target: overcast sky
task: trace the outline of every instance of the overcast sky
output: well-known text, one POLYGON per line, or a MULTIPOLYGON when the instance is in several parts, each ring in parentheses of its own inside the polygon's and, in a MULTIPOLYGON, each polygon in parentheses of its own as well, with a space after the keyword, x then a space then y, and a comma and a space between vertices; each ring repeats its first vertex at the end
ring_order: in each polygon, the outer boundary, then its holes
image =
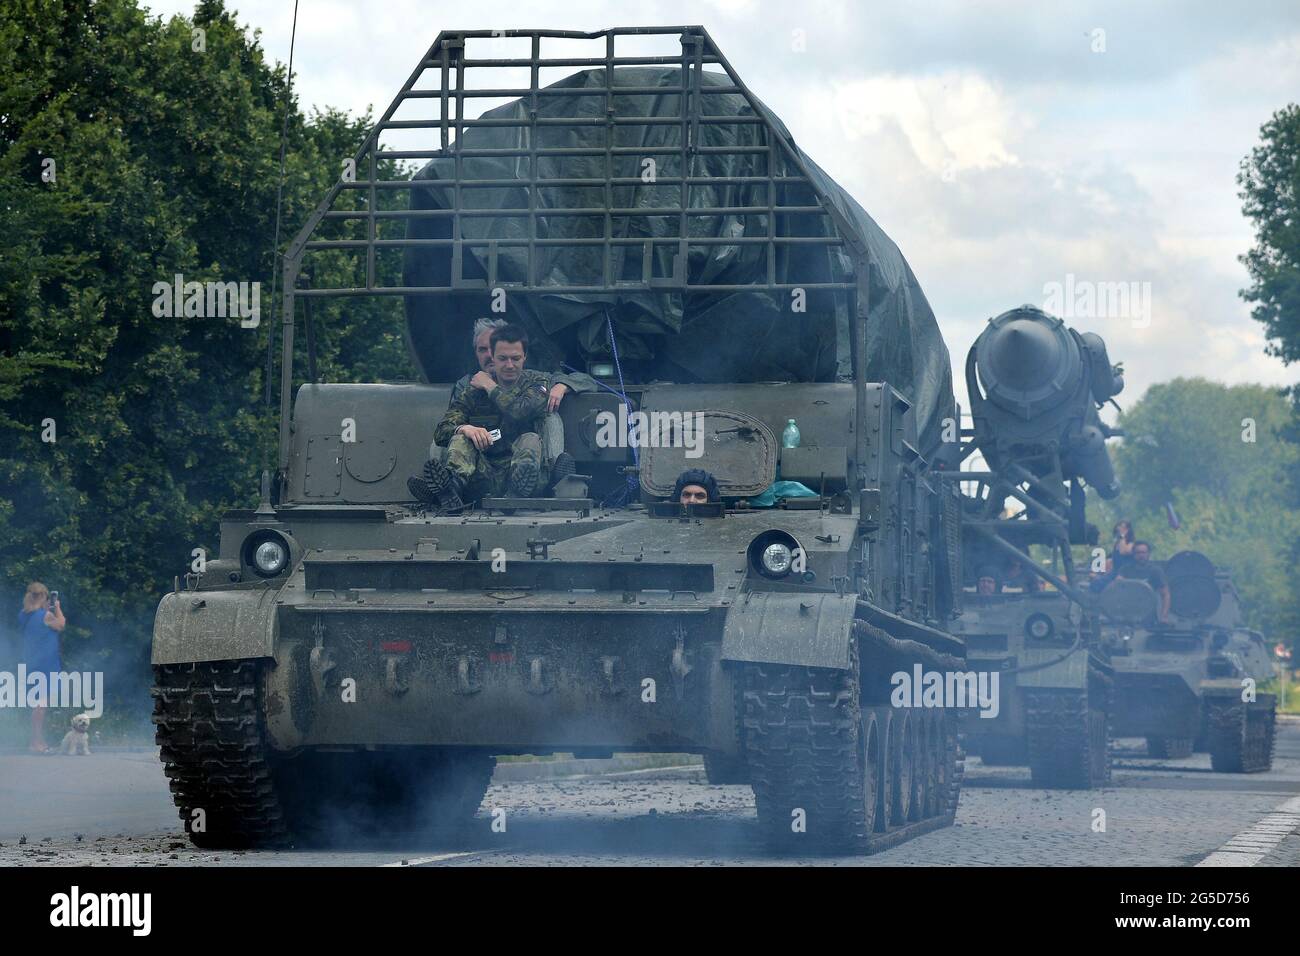
MULTIPOLYGON (((750 89, 782 117, 801 147, 853 194, 903 250, 938 316, 957 368, 986 318, 1020 303, 1051 304, 1052 282, 1084 295, 1090 283, 1133 283, 1137 295, 1123 315, 1062 316, 1080 330, 1098 331, 1128 372, 1130 403, 1151 383, 1182 375, 1281 385, 1300 381, 1300 369, 1264 355, 1265 338, 1237 293, 1249 280, 1237 257, 1253 243, 1250 225, 1242 216, 1234 176, 1272 112, 1300 98, 1300 2, 1127 2, 1061 5, 1037 3, 886 3, 744 0, 621 3, 392 0, 300 0, 294 83, 301 105, 381 113, 441 29, 553 28, 591 31, 612 26, 702 23, 750 89)), ((260 31, 269 56, 287 61, 293 0, 231 0, 241 20, 260 31)), ((143 0, 156 14, 191 13, 187 0, 143 0)))

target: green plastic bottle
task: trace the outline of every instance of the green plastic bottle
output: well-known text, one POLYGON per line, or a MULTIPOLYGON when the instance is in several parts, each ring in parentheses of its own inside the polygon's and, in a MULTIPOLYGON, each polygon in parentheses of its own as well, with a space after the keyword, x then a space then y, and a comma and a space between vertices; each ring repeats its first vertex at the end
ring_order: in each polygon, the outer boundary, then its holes
POLYGON ((800 446, 801 436, 800 431, 794 418, 788 420, 787 424, 782 434, 782 446, 785 448, 797 448, 800 446))

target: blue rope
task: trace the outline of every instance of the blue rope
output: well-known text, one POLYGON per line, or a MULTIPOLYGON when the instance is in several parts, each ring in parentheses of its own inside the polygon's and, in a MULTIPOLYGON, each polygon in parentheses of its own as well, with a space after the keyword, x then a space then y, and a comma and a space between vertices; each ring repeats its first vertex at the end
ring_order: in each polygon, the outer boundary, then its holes
MULTIPOLYGON (((605 390, 617 396, 625 398, 620 391, 609 386, 593 378, 594 383, 600 388, 605 390)), ((565 363, 560 363, 562 368, 566 371, 574 373, 580 373, 580 370, 565 363)))

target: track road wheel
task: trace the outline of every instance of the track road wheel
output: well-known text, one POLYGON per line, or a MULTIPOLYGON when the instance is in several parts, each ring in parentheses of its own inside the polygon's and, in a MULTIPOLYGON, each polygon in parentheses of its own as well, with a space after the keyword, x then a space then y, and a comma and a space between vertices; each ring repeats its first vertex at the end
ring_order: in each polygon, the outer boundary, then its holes
POLYGON ((890 729, 889 772, 890 798, 889 805, 891 810, 889 824, 902 825, 914 818, 912 813, 916 794, 916 766, 917 728, 922 718, 905 711, 894 714, 890 729))

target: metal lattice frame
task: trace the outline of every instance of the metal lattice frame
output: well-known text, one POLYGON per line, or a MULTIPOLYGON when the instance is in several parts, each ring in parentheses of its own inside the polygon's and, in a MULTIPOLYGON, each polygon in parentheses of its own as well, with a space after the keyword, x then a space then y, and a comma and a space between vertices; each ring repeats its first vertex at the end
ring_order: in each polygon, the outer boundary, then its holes
MULTIPOLYGON (((865 245, 856 228, 816 187, 799 152, 760 106, 701 26, 615 28, 593 33, 542 30, 442 31, 354 156, 356 179, 336 182, 286 250, 283 267, 280 470, 285 475, 289 462, 296 298, 437 295, 500 287, 514 292, 595 293, 653 289, 698 292, 837 290, 848 294, 854 316, 853 354, 859 421, 865 421, 864 371, 866 295, 865 245), (765 244, 767 275, 754 283, 719 285, 690 282, 686 267, 688 246, 765 244), (642 185, 640 177, 614 177, 614 157, 629 154, 641 157, 662 154, 679 156, 680 175, 655 177, 653 186, 678 186, 677 206, 620 208, 613 205, 613 188, 642 185), (614 86, 613 69, 628 66, 677 66, 681 72, 679 116, 618 116, 614 96, 663 95, 672 88, 614 86), (376 282, 376 252, 422 246, 451 248, 451 280, 440 286, 383 286, 376 282), (777 247, 796 244, 845 245, 855 268, 846 282, 777 283, 777 247), (565 286, 536 283, 534 267, 539 247, 601 246, 604 270, 601 285, 565 286), (365 256, 365 286, 343 288, 298 288, 304 254, 326 250, 352 250, 365 256), (690 186, 725 184, 767 185, 765 206, 690 207, 690 186), (767 154, 766 175, 726 177, 692 176, 691 158, 709 154, 767 154), (688 219, 703 216, 766 215, 767 236, 689 237, 688 219), (450 180, 378 180, 379 161, 437 158, 452 158, 456 175, 450 180), (604 147, 538 147, 536 129, 567 124, 602 125, 606 131, 604 147), (591 178, 540 178, 538 158, 565 155, 605 156, 604 176, 591 178), (601 96, 606 98, 605 117, 538 117, 538 100, 549 95, 601 96), (526 148, 460 149, 465 130, 490 126, 529 127, 526 148), (379 238, 379 222, 390 219, 414 220, 427 217, 451 218, 451 238, 379 238), (547 238, 537 235, 539 216, 602 216, 604 236, 547 238), (481 156, 528 158, 526 178, 465 179, 462 160, 481 156), (637 125, 680 125, 680 142, 677 146, 615 147, 615 129, 637 125), (539 189, 559 186, 602 187, 605 203, 601 207, 555 209, 539 204, 539 189), (679 56, 615 56, 617 36, 678 35, 682 46, 679 56), (378 209, 380 190, 438 189, 451 198, 444 209, 378 209), (462 223, 476 217, 527 219, 527 236, 516 239, 474 239, 465 237, 462 223), (542 68, 605 69, 604 87, 550 90, 539 85, 542 68), (464 197, 468 190, 496 187, 527 188, 528 207, 490 210, 466 207, 464 197), (528 58, 467 59, 467 39, 529 38, 531 54, 528 58), (702 125, 762 125, 767 145, 703 145, 702 125), (526 99, 530 107, 525 118, 466 118, 467 100, 504 98, 526 99), (529 68, 528 87, 472 89, 465 82, 472 70, 501 68, 529 68), (618 236, 614 221, 677 215, 677 237, 618 236), (541 57, 544 39, 605 40, 604 57, 541 57), (438 147, 409 150, 384 149, 379 141, 385 130, 438 130, 438 147), (613 248, 630 245, 643 247, 641 280, 615 279, 610 272, 613 248), (752 116, 704 115, 703 96, 739 93, 751 106, 752 116), (826 216, 825 236, 780 235, 779 215, 826 216), (498 250, 508 247, 527 249, 524 281, 498 281, 498 250), (364 222, 365 239, 314 239, 321 223, 334 220, 364 222), (437 119, 393 120, 394 114, 409 100, 439 100, 441 110, 437 119), (778 206, 778 187, 805 186, 818 205, 778 206), (487 279, 463 275, 465 250, 487 249, 487 279), (652 275, 654 246, 676 245, 670 276, 652 275), (334 209, 341 195, 359 192, 365 198, 365 209, 334 209), (705 66, 719 68, 731 84, 700 86, 705 66), (779 167, 794 174, 775 175, 779 167), (416 88, 431 79, 431 88, 416 88)), ((858 448, 859 469, 865 468, 865 447, 858 448)))

